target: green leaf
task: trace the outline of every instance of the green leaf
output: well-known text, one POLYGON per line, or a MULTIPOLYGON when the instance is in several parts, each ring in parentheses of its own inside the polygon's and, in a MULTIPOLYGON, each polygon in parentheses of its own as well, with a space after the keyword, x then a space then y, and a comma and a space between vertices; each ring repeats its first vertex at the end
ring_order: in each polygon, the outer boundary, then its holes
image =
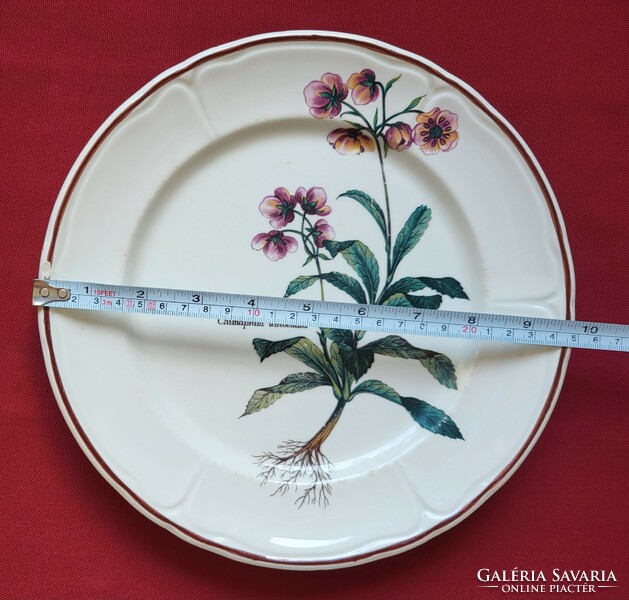
POLYGON ((329 273, 325 273, 320 276, 323 279, 349 295, 359 304, 367 304, 367 300, 363 289, 357 280, 345 274, 337 272, 331 272, 329 273))
POLYGON ((404 112, 411 110, 417 106, 424 96, 419 96, 412 100, 405 110, 404 112))
POLYGON ((383 211, 379 204, 371 197, 362 191, 356 190, 349 190, 344 193, 339 195, 338 198, 347 197, 356 201, 368 211, 375 220, 379 227, 386 241, 386 223, 383 211))
POLYGON ((332 378, 331 368, 322 351, 308 338, 302 337, 284 350, 285 353, 313 369, 322 375, 327 377, 332 378))
POLYGON ((396 77, 392 79, 386 84, 384 89, 386 94, 393 84, 399 80, 401 78, 402 74, 401 74, 396 77))
POLYGON ((440 307, 442 299, 441 295, 421 296, 416 296, 409 294, 395 293, 382 302, 383 305, 419 308, 436 309, 440 307))
POLYGON ((411 303, 407 300, 406 295, 400 293, 396 293, 389 297, 382 303, 383 305, 394 306, 411 307, 411 303))
POLYGON ((456 389, 456 373, 454 365, 446 355, 433 351, 415 347, 402 337, 394 335, 390 335, 370 343, 361 348, 372 351, 376 354, 392 357, 399 358, 418 360, 441 384, 450 389, 456 389))
POLYGON ((340 329, 322 328, 322 331, 325 336, 333 342, 340 344, 353 345, 353 335, 352 331, 340 329))
POLYGON ((284 395, 294 393, 305 391, 317 387, 332 384, 328 378, 317 373, 307 372, 291 374, 286 377, 277 385, 256 390, 249 401, 244 413, 240 416, 245 416, 268 407, 284 395))
POLYGON ((397 293, 408 293, 417 291, 426 287, 426 284, 418 277, 405 277, 389 285, 383 292, 382 296, 383 300, 397 293))
POLYGON ((360 379, 371 367, 374 361, 374 352, 363 348, 358 348, 356 351, 356 357, 355 370, 351 372, 355 377, 356 380, 360 379))
POLYGON ((357 349, 356 345, 358 338, 352 331, 325 328, 322 332, 338 347, 340 358, 344 367, 349 371, 356 380, 363 376, 369 369, 373 363, 374 355, 370 350, 357 349))
POLYGON ((411 359, 418 359, 423 358, 435 352, 418 348, 411 344, 405 339, 396 335, 390 335, 366 344, 363 348, 372 350, 377 354, 398 358, 411 359))
POLYGON ((311 286, 318 281, 319 277, 317 276, 299 276, 290 282, 284 295, 284 297, 288 297, 293 295, 311 286))
POLYGON ((242 417, 261 410, 273 404, 277 400, 283 396, 283 393, 274 391, 274 388, 279 386, 273 386, 275 387, 264 388, 256 390, 250 399, 244 413, 240 416, 242 417))
POLYGON ((325 241, 324 246, 334 258, 340 252, 344 258, 361 279, 367 291, 369 302, 373 303, 375 299, 380 283, 378 263, 374 255, 368 247, 362 241, 354 240, 355 241, 343 242, 325 241))
POLYGON ((366 393, 370 393, 384 398, 398 404, 402 404, 400 395, 390 386, 378 380, 366 380, 355 387, 349 399, 350 401, 359 394, 366 393))
POLYGON ((334 370, 340 381, 344 381, 345 375, 344 362, 339 345, 335 343, 331 343, 329 352, 331 365, 334 370))
POLYGON ((411 306, 415 308, 437 309, 440 307, 442 300, 442 296, 440 295, 420 296, 408 294, 405 294, 405 296, 411 306))
POLYGON ((435 352, 432 356, 428 356, 419 359, 423 365, 441 384, 450 389, 457 389, 455 368, 451 360, 444 354, 435 352))
POLYGON ((373 119, 373 125, 374 129, 376 128, 378 121, 378 110, 376 107, 375 113, 373 119))
POLYGON ((423 205, 416 208, 410 216, 398 234, 393 251, 393 257, 391 271, 394 272, 399 265, 401 261, 417 244, 428 227, 431 217, 431 209, 423 205))
POLYGON ((455 279, 451 277, 438 278, 424 277, 419 277, 418 279, 429 288, 452 298, 470 299, 469 298, 460 283, 455 279))
MULTIPOLYGON (((344 119, 345 122, 357 129, 362 129, 363 127, 363 125, 362 124, 347 120, 348 119, 344 119)), ((355 113, 349 113, 352 114, 357 114, 355 113)), ((346 114, 348 113, 344 113, 342 114, 346 114)))
POLYGON ((445 436, 454 439, 464 439, 459 429, 453 420, 443 411, 431 405, 424 401, 411 397, 401 397, 401 403, 417 424, 431 432, 445 436))
POLYGON ((379 396, 404 407, 416 423, 430 432, 454 439, 464 439, 454 421, 443 411, 421 400, 411 397, 402 397, 390 386, 378 380, 367 380, 356 386, 349 399, 354 399, 358 394, 369 393, 379 396))
POLYGON ((330 252, 333 259, 341 252, 346 249, 354 243, 354 240, 344 241, 342 242, 329 240, 325 240, 323 243, 325 248, 330 252))
POLYGON ((282 352, 289 348, 303 338, 303 336, 299 336, 279 341, 273 341, 260 338, 254 338, 252 342, 255 350, 260 358, 261 362, 270 356, 279 352, 282 352))

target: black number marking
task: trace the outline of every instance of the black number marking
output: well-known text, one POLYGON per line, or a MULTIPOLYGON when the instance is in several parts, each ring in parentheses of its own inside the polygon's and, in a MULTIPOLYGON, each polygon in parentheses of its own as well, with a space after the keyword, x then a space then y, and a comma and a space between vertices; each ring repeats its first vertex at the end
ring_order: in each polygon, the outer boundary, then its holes
POLYGON ((366 313, 366 308, 362 307, 361 307, 357 309, 358 315, 364 316, 366 313))
POLYGON ((136 297, 139 298, 145 298, 145 290, 137 290, 136 293, 136 297))
POLYGON ((306 303, 304 305, 303 303, 302 310, 305 312, 309 312, 311 309, 311 305, 306 303))
POLYGON ((470 316, 468 319, 468 324, 472 325, 476 323, 476 317, 474 316, 470 316))
POLYGON ((201 301, 201 296, 198 294, 193 294, 192 297, 192 301, 195 303, 197 303, 201 301))

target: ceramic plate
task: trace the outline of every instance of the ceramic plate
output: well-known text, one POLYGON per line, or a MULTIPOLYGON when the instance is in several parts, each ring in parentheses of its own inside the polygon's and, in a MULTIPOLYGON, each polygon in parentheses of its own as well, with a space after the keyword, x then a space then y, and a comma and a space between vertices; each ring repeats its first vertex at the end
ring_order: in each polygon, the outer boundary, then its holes
MULTIPOLYGON (((570 257, 560 214, 545 177, 521 138, 477 93, 427 60, 379 42, 350 35, 316 32, 292 32, 251 38, 204 52, 162 74, 122 105, 97 131, 70 172, 53 211, 43 251, 40 277, 375 303, 570 318, 573 292, 570 257)), ((420 338, 205 321, 40 309, 39 318, 49 377, 68 425, 95 467, 140 512, 188 542, 244 562, 287 568, 329 568, 359 564, 400 552, 430 539, 466 517, 504 483, 527 454, 551 413, 566 366, 566 350, 420 338)))

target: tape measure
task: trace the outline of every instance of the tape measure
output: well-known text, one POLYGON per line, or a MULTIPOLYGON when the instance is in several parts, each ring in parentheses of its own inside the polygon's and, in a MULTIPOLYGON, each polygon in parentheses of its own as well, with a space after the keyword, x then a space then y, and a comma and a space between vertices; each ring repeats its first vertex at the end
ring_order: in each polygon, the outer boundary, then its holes
POLYGON ((331 328, 411 335, 419 335, 536 345, 619 351, 629 352, 629 325, 541 318, 473 312, 409 308, 400 306, 368 305, 277 297, 116 285, 74 281, 52 281, 36 279, 33 288, 33 305, 57 308, 194 317, 252 324, 264 323, 276 326, 331 328))

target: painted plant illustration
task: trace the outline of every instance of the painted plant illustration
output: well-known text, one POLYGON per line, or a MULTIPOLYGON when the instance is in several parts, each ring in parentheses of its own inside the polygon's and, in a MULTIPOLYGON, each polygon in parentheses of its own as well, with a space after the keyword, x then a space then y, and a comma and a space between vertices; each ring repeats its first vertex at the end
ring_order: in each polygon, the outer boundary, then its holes
MULTIPOLYGON (((427 112, 417 109, 422 97, 415 98, 403 110, 389 113, 388 96, 398 77, 383 85, 372 70, 366 69, 351 75, 346 84, 338 74, 327 73, 304 88, 304 97, 312 116, 318 119, 339 118, 345 126, 331 130, 326 141, 341 155, 376 154, 382 178, 382 188, 373 196, 359 189, 346 190, 338 195, 339 200, 354 201, 373 218, 382 235, 387 264, 380 264, 367 244, 357 239, 338 241, 327 218, 332 212, 326 191, 322 187, 299 188, 293 191, 280 186, 262 200, 258 207, 273 229, 254 236, 251 246, 275 262, 300 249, 306 254, 303 268, 309 272, 291 280, 285 292, 286 298, 315 285, 325 301, 325 284, 338 288, 358 303, 435 309, 441 305, 443 294, 453 298, 468 299, 461 284, 452 277, 407 276, 395 279, 399 265, 416 247, 431 222, 431 210, 425 205, 416 206, 398 233, 392 231, 392 206, 387 184, 385 160, 396 152, 409 151, 416 145, 426 156, 453 150, 458 143, 457 114, 436 107, 427 112), (338 259, 344 259, 354 272, 355 277, 329 268, 338 259), (362 108, 373 103, 377 106, 369 119, 362 108)), ((322 448, 338 422, 346 405, 362 394, 371 394, 397 405, 423 429, 454 439, 463 439, 457 425, 444 411, 419 398, 403 396, 386 382, 365 378, 377 355, 416 361, 446 388, 456 389, 455 367, 447 355, 414 346, 401 336, 391 335, 362 344, 364 332, 321 328, 318 332, 318 345, 308 337, 299 336, 277 341, 255 338, 252 345, 262 361, 282 351, 309 369, 287 375, 278 384, 256 390, 248 402, 243 416, 268 408, 283 396, 326 386, 337 402, 327 420, 307 442, 287 440, 275 450, 254 457, 261 470, 262 482, 276 485, 273 495, 294 491, 298 507, 308 504, 329 505, 332 466, 322 448)))

